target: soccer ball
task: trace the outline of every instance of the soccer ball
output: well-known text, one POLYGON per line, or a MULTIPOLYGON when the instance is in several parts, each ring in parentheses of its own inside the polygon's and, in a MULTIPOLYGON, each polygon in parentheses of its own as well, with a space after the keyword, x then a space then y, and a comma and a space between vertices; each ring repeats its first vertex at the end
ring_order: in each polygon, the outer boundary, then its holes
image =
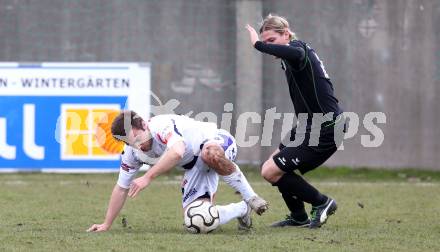
POLYGON ((219 225, 219 215, 218 211, 215 206, 213 206, 209 201, 197 200, 187 206, 186 210, 184 214, 184 225, 187 231, 191 233, 208 233, 216 229, 219 225))

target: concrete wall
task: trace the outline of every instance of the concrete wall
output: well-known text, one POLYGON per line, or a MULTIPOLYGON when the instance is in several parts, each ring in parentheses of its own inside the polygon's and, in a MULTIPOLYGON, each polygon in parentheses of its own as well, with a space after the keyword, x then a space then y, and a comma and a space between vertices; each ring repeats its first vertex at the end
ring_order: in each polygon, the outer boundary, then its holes
POLYGON ((115 0, 69 1, 47 0, 37 1, 1 0, 0 8, 0 60, 5 61, 117 61, 152 62, 152 82, 153 90, 163 102, 173 98, 182 102, 178 109, 178 113, 212 111, 218 114, 223 113, 223 103, 234 101, 235 63, 235 3, 231 1, 205 1, 137 0, 123 1, 115 0))
MULTIPOLYGON (((401 0, 397 1, 361 0, 268 0, 259 2, 263 4, 263 16, 270 12, 286 16, 301 39, 309 43, 317 51, 333 81, 337 96, 345 110, 359 113, 361 124, 358 134, 345 142, 345 150, 337 153, 327 164, 340 165, 382 167, 416 167, 439 169, 440 155, 440 134, 436 126, 440 124, 440 107, 436 102, 440 93, 440 2, 436 0, 401 0), (387 117, 387 124, 378 126, 384 131, 385 140, 379 148, 366 148, 361 145, 361 134, 369 134, 361 125, 365 114, 373 111, 383 111, 387 117)), ((181 102, 176 111, 180 113, 208 111, 215 112, 219 119, 224 110, 223 105, 228 102, 235 102, 237 58, 237 35, 240 31, 236 21, 236 1, 194 0, 189 1, 153 0, 110 1, 106 0, 74 1, 43 0, 39 1, 14 0, 0 0, 0 61, 132 61, 152 63, 152 85, 154 93, 164 102, 174 98, 181 102)), ((278 61, 264 55, 262 68, 263 98, 262 110, 276 106, 278 112, 293 112, 285 80, 278 61)), ((280 138, 281 122, 276 120, 272 147, 264 147, 261 155, 252 156, 252 152, 239 156, 241 160, 264 160, 278 143, 280 138)), ((254 95, 261 96, 250 89, 248 99, 254 95)), ((251 67, 248 71, 257 71, 251 67)))

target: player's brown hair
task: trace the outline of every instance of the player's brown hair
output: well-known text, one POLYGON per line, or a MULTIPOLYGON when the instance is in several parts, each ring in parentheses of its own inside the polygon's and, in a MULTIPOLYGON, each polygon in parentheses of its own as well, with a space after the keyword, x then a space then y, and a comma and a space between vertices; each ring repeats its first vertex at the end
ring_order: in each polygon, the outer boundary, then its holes
POLYGON ((143 123, 144 121, 136 112, 129 110, 125 111, 123 111, 117 116, 116 116, 112 123, 111 130, 113 137, 119 140, 121 140, 121 138, 127 137, 129 132, 133 129, 143 129, 143 123))
POLYGON ((297 38, 296 34, 291 31, 289 27, 289 24, 286 18, 276 15, 268 14, 264 19, 261 24, 261 26, 259 30, 260 34, 268 30, 272 30, 280 34, 282 34, 287 30, 290 34, 289 38, 292 40, 297 39, 297 38))

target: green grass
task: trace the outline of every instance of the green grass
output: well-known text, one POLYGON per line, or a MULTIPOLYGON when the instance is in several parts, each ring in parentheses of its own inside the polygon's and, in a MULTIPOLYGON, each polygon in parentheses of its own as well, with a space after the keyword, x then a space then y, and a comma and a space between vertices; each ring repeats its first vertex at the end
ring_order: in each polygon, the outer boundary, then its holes
MULTIPOLYGON (((93 223, 100 223, 103 219, 110 194, 118 174, 65 175, 61 174, 0 174, 0 251, 207 251, 364 251, 440 251, 439 235, 440 177, 436 172, 418 172, 411 170, 392 172, 388 171, 350 170, 345 168, 333 169, 321 168, 307 176, 319 189, 335 198, 339 206, 338 210, 321 229, 315 230, 290 228, 272 229, 267 226, 285 216, 287 211, 277 190, 262 180, 256 172, 246 172, 255 190, 270 201, 270 210, 262 216, 254 216, 254 229, 250 232, 238 232, 234 221, 207 235, 192 235, 183 231, 178 172, 158 179, 136 199, 128 200, 125 207, 109 232, 98 234, 84 232, 93 223), (120 220, 123 216, 128 220, 128 227, 123 227, 120 220)), ((239 201, 238 196, 225 184, 221 182, 217 198, 219 204, 239 201)))
POLYGON ((323 167, 312 171, 305 176, 315 179, 325 179, 349 181, 382 181, 419 182, 423 181, 427 182, 434 181, 440 182, 440 172, 436 171, 430 171, 411 169, 390 170, 384 169, 376 169, 360 168, 354 169, 347 167, 327 168, 323 167))

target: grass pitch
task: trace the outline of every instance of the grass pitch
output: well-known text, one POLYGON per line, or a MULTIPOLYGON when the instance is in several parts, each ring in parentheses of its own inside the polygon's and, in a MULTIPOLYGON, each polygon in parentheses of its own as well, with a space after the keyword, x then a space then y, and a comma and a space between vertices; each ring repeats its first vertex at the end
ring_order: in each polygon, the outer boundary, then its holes
MULTIPOLYGON (((122 213, 116 220, 109 232, 96 234, 84 232, 91 224, 103 221, 109 197, 117 178, 117 174, 93 174, 75 175, 53 174, 0 174, 0 251, 268 251, 440 251, 440 213, 440 173, 408 171, 390 172, 341 169, 332 170, 321 168, 307 176, 314 185, 337 200, 339 209, 322 228, 315 230, 292 228, 273 229, 267 226, 273 222, 282 219, 288 212, 277 190, 261 179, 256 172, 245 171, 255 190, 270 202, 270 210, 262 216, 254 216, 254 229, 249 232, 238 232, 235 220, 208 235, 194 235, 186 233, 182 226, 183 220, 180 199, 180 173, 168 174, 156 180, 134 200, 128 199, 122 213), (127 221, 126 225, 121 224, 123 216, 127 221)), ((239 197, 225 184, 221 182, 216 202, 222 204, 239 201, 239 197)))

